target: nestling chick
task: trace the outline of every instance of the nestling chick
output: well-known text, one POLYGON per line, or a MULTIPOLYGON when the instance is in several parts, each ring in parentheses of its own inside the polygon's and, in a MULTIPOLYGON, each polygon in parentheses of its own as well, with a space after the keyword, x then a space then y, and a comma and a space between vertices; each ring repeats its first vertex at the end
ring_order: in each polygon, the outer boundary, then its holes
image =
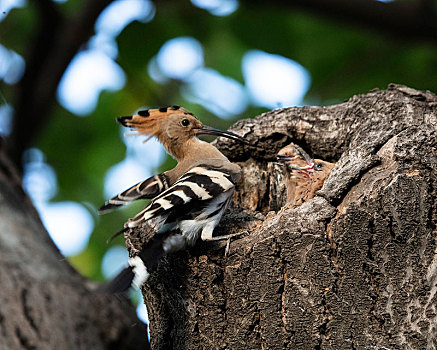
POLYGON ((287 196, 287 205, 293 207, 299 206, 304 202, 314 197, 316 192, 322 188, 324 182, 330 173, 335 164, 317 159, 311 159, 307 153, 300 147, 292 143, 291 144, 281 149, 276 156, 279 162, 285 165, 287 196))

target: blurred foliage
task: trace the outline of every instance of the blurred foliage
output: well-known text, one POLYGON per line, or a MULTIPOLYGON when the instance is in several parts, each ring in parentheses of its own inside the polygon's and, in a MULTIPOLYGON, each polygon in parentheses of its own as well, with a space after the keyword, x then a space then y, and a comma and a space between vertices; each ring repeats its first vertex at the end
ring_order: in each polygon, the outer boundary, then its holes
MULTIPOLYGON (((47 155, 47 161, 57 172, 60 189, 54 201, 71 200, 89 204, 97 226, 86 250, 69 260, 82 272, 93 279, 101 279, 100 262, 107 248, 106 239, 120 229, 127 218, 132 216, 142 207, 141 203, 99 218, 96 209, 104 202, 103 191, 103 180, 108 169, 125 157, 125 146, 121 140, 119 127, 115 122, 115 117, 130 114, 141 106, 151 106, 182 105, 199 116, 204 123, 224 129, 241 117, 252 117, 263 112, 263 108, 252 106, 242 115, 232 120, 223 120, 206 111, 200 106, 185 101, 180 93, 181 82, 173 81, 163 85, 156 83, 147 75, 147 66, 150 60, 167 40, 181 36, 191 36, 200 41, 204 47, 205 65, 244 84, 240 61, 247 50, 256 49, 285 56, 302 64, 311 73, 312 83, 304 102, 308 104, 324 104, 340 102, 358 93, 364 93, 375 87, 384 88, 391 82, 403 84, 419 89, 426 89, 437 92, 437 53, 434 45, 426 42, 404 41, 365 29, 290 9, 269 6, 267 1, 262 5, 251 5, 241 2, 239 9, 229 16, 217 17, 192 5, 189 1, 156 2, 156 14, 152 21, 146 23, 134 22, 127 26, 117 39, 119 54, 117 62, 126 73, 127 81, 123 89, 116 92, 105 92, 100 95, 97 109, 88 117, 76 117, 55 103, 50 120, 34 144, 47 155)), ((34 6, 30 4, 22 9, 15 9, 0 23, 1 43, 25 57, 38 21, 34 6)), ((80 0, 70 0, 63 4, 57 4, 66 16, 76 11, 80 0)), ((3 84, 1 89, 7 101, 14 101, 14 88, 3 84)), ((168 159, 158 171, 174 166, 174 160, 168 159)), ((118 237, 112 244, 124 244, 123 237, 118 237)), ((147 143, 143 149, 147 155, 147 143)))

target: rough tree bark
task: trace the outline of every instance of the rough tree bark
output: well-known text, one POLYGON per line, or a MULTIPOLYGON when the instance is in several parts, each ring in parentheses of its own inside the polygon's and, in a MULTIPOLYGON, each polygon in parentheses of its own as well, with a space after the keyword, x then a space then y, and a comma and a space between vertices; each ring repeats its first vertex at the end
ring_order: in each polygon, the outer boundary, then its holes
MULTIPOLYGON (((223 254, 226 243, 201 243, 189 251, 172 255, 165 259, 142 290, 149 312, 152 349, 435 349, 437 342, 437 249, 436 238, 437 204, 435 199, 437 184, 437 95, 391 84, 387 90, 375 90, 335 106, 278 109, 251 119, 239 121, 231 130, 243 135, 262 147, 254 149, 221 139, 217 146, 233 160, 240 162, 244 170, 244 182, 235 198, 236 204, 227 213, 218 229, 223 232, 250 231, 244 236, 231 242, 228 255, 223 254), (315 198, 295 209, 281 208, 285 197, 280 169, 272 163, 275 153, 291 141, 299 144, 315 157, 338 163, 315 198)), ((128 248, 135 249, 144 231, 131 232, 128 248)))
POLYGON ((125 301, 117 299, 113 296, 93 292, 90 284, 72 268, 51 241, 29 199, 21 189, 21 181, 11 162, 0 147, 0 350, 62 349, 82 350, 111 349, 144 349, 148 347, 144 325, 137 319, 134 308, 125 301))

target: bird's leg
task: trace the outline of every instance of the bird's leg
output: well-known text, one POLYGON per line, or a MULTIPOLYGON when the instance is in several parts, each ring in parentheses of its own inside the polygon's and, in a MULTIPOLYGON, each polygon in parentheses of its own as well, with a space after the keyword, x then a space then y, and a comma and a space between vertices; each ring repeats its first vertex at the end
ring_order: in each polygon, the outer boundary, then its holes
POLYGON ((203 237, 202 235, 202 240, 205 241, 217 241, 222 240, 229 239, 233 237, 239 236, 243 234, 249 232, 247 231, 243 231, 241 232, 225 235, 213 237, 203 237))
POLYGON ((225 249, 224 256, 227 257, 229 252, 230 246, 230 240, 231 242, 230 237, 227 241, 225 249))
POLYGON ((201 239, 204 241, 217 241, 222 240, 229 239, 233 237, 239 236, 245 233, 248 233, 248 231, 243 231, 231 234, 218 236, 214 237, 212 235, 215 227, 216 226, 211 223, 209 224, 204 226, 201 233, 201 239))
POLYGON ((243 231, 232 234, 224 235, 220 236, 204 238, 201 239, 204 241, 216 241, 228 239, 227 240, 225 251, 225 257, 227 256, 229 251, 231 238, 239 236, 250 232, 246 231, 243 231))

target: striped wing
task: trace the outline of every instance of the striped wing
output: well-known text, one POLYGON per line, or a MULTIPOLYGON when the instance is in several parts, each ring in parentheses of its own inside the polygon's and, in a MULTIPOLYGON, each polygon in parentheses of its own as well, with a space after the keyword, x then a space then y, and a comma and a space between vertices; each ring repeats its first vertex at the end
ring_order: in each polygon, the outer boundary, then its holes
POLYGON ((114 197, 105 202, 105 203, 99 210, 99 214, 103 214, 111 211, 138 199, 150 199, 155 197, 161 193, 165 190, 169 188, 169 180, 166 174, 160 174, 151 177, 144 181, 140 182, 114 197))
POLYGON ((208 208, 214 200, 222 194, 233 190, 235 186, 231 179, 231 174, 225 169, 208 165, 199 165, 187 172, 176 182, 170 187, 151 201, 147 207, 127 222, 128 227, 134 227, 138 226, 145 221, 156 219, 157 231, 161 230, 163 225, 168 225, 174 230, 177 221, 191 219, 195 219, 198 214, 208 208))

